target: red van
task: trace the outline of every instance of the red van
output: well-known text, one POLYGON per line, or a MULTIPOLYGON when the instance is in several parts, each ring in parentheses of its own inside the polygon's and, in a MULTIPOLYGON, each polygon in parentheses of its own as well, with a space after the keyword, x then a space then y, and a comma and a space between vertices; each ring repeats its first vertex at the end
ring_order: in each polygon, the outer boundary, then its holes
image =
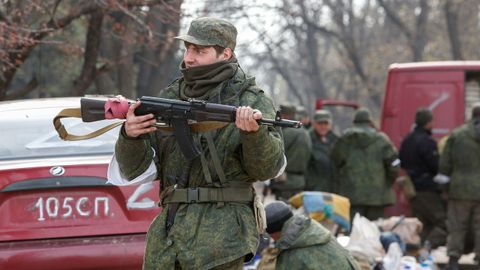
MULTIPOLYGON (((387 134, 398 149, 402 140, 412 129, 416 110, 420 107, 426 107, 432 110, 434 117, 432 134, 437 140, 447 135, 455 128, 461 125, 470 118, 471 110, 473 104, 480 101, 480 61, 446 61, 442 62, 427 62, 392 64, 389 68, 381 117, 381 130, 387 134)), ((397 190, 397 204, 386 210, 389 215, 409 214, 410 210, 407 202, 402 193, 397 190)))
POLYGON ((427 107, 431 109, 434 115, 434 123, 433 136, 438 139, 449 134, 452 130, 465 122, 470 116, 472 105, 480 100, 480 61, 452 61, 448 62, 428 62, 397 64, 392 64, 389 69, 381 117, 381 128, 398 148, 402 140, 412 128, 415 112, 418 107, 427 107))
MULTIPOLYGON (((57 98, 4 102, 0 103, 0 269, 136 269, 141 269, 145 245, 145 236, 149 225, 160 210, 156 203, 158 196, 158 184, 144 185, 128 187, 119 187, 106 184, 106 172, 112 154, 119 130, 115 129, 96 138, 83 141, 68 142, 60 140, 52 123, 53 118, 62 108, 80 107, 80 98, 57 98)), ((70 118, 61 120, 72 134, 85 134, 108 124, 104 122, 83 123, 80 119, 70 118)))

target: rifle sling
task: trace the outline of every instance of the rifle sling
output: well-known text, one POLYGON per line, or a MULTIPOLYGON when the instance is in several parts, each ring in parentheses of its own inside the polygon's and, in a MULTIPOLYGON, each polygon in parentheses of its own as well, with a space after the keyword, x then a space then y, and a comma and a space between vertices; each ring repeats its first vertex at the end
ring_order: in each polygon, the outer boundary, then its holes
MULTIPOLYGON (((125 121, 119 121, 121 122, 111 124, 96 131, 83 135, 77 135, 69 134, 65 127, 61 122, 61 119, 70 117, 77 118, 82 118, 80 108, 68 108, 61 111, 54 117, 53 122, 55 128, 61 139, 68 141, 73 141, 84 140, 92 138, 99 136, 116 127, 122 124, 125 121)), ((221 128, 229 124, 225 122, 211 121, 204 121, 206 122, 201 122, 189 124, 190 130, 193 132, 205 132, 221 128)), ((173 131, 173 127, 169 126, 158 124, 160 125, 156 125, 158 129, 165 131, 173 131)))
POLYGON ((84 140, 92 138, 99 136, 116 127, 122 124, 123 121, 116 123, 111 124, 93 132, 83 135, 77 135, 69 134, 65 127, 60 120, 63 118, 73 117, 76 118, 81 118, 81 108, 71 108, 69 109, 64 109, 57 114, 54 118, 53 121, 54 126, 61 139, 69 141, 73 141, 84 140))
POLYGON ((222 186, 226 184, 226 179, 225 174, 220 161, 215 145, 214 145, 212 132, 206 132, 204 136, 206 137, 207 143, 211 157, 213 164, 220 181, 220 185, 222 186))
MULTIPOLYGON (((176 180, 176 181, 175 187, 182 189, 188 186, 190 171, 192 167, 193 163, 193 160, 187 160, 187 161, 181 174, 176 180)), ((167 214, 166 229, 167 233, 169 232, 174 223, 176 212, 177 212, 179 207, 179 203, 173 203, 169 208, 167 214)), ((173 193, 175 190, 174 188, 173 193)))

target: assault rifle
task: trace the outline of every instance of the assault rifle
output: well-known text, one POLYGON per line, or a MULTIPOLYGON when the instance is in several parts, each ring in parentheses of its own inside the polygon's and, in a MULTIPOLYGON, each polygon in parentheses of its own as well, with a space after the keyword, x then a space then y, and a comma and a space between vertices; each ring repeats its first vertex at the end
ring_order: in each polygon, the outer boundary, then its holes
MULTIPOLYGON (((191 131, 196 132, 202 132, 219 128, 236 121, 236 107, 228 105, 213 103, 208 103, 204 101, 194 100, 185 101, 161 98, 144 96, 138 100, 142 103, 136 109, 134 114, 138 116, 152 113, 157 120, 156 127, 161 129, 172 130, 181 150, 187 159, 191 160, 197 157, 200 153, 193 141, 191 131)), ((132 101, 124 99, 86 98, 82 98, 80 112, 76 111, 73 113, 64 112, 68 109, 61 112, 55 117, 54 122, 55 127, 61 138, 65 140, 79 140, 97 136, 107 131, 112 128, 107 127, 88 135, 78 136, 68 134, 59 120, 64 117, 81 117, 84 122, 89 122, 107 119, 125 119, 128 108, 132 101)), ((263 119, 257 120, 258 124, 262 125, 284 127, 299 128, 303 125, 297 121, 281 119, 279 111, 274 119, 263 119)))

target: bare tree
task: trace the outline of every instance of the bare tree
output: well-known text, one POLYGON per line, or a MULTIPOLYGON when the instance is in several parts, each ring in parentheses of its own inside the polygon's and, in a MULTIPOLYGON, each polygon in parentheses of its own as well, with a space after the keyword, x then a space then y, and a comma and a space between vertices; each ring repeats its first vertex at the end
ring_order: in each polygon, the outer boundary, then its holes
POLYGON ((390 1, 382 0, 377 0, 378 4, 383 8, 388 19, 392 21, 401 31, 404 36, 406 37, 408 45, 412 53, 412 61, 419 61, 423 60, 423 56, 426 44, 427 44, 427 24, 429 16, 430 8, 427 0, 418 0, 418 5, 414 5, 412 12, 415 16, 414 25, 412 26, 408 25, 408 19, 404 19, 395 11, 400 9, 398 8, 394 9, 393 6, 398 6, 402 5, 401 1, 394 0, 390 1))
MULTIPOLYGON (((26 93, 34 88, 36 80, 32 78, 30 83, 23 89, 8 89, 18 70, 29 56, 33 49, 47 40, 46 38, 70 25, 75 21, 85 16, 89 16, 87 36, 85 44, 83 67, 81 73, 74 82, 74 93, 81 95, 88 89, 93 82, 97 82, 97 77, 108 70, 108 65, 98 66, 101 29, 106 13, 121 12, 146 32, 149 37, 153 36, 152 31, 140 16, 143 12, 139 8, 145 8, 160 7, 172 13, 172 2, 179 8, 181 0, 164 1, 160 0, 144 0, 78 1, 74 4, 67 3, 60 0, 51 1, 31 0, 20 0, 18 1, 6 1, 4 6, 0 8, 0 35, 1 39, 0 54, 0 100, 16 97, 21 93, 26 93)), ((122 74, 133 74, 133 58, 134 54, 132 50, 127 50, 131 60, 120 62, 119 70, 123 69, 122 74)), ((126 88, 130 97, 133 90, 133 79, 126 76, 119 76, 121 88, 126 88)))

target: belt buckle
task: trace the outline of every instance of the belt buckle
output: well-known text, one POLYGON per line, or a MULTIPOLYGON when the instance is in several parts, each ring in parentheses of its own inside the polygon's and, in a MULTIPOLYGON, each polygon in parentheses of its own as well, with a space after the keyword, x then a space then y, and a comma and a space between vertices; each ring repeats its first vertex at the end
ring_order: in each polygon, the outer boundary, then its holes
POLYGON ((199 198, 199 189, 197 188, 188 188, 187 191, 187 199, 188 203, 194 203, 198 202, 199 198))

